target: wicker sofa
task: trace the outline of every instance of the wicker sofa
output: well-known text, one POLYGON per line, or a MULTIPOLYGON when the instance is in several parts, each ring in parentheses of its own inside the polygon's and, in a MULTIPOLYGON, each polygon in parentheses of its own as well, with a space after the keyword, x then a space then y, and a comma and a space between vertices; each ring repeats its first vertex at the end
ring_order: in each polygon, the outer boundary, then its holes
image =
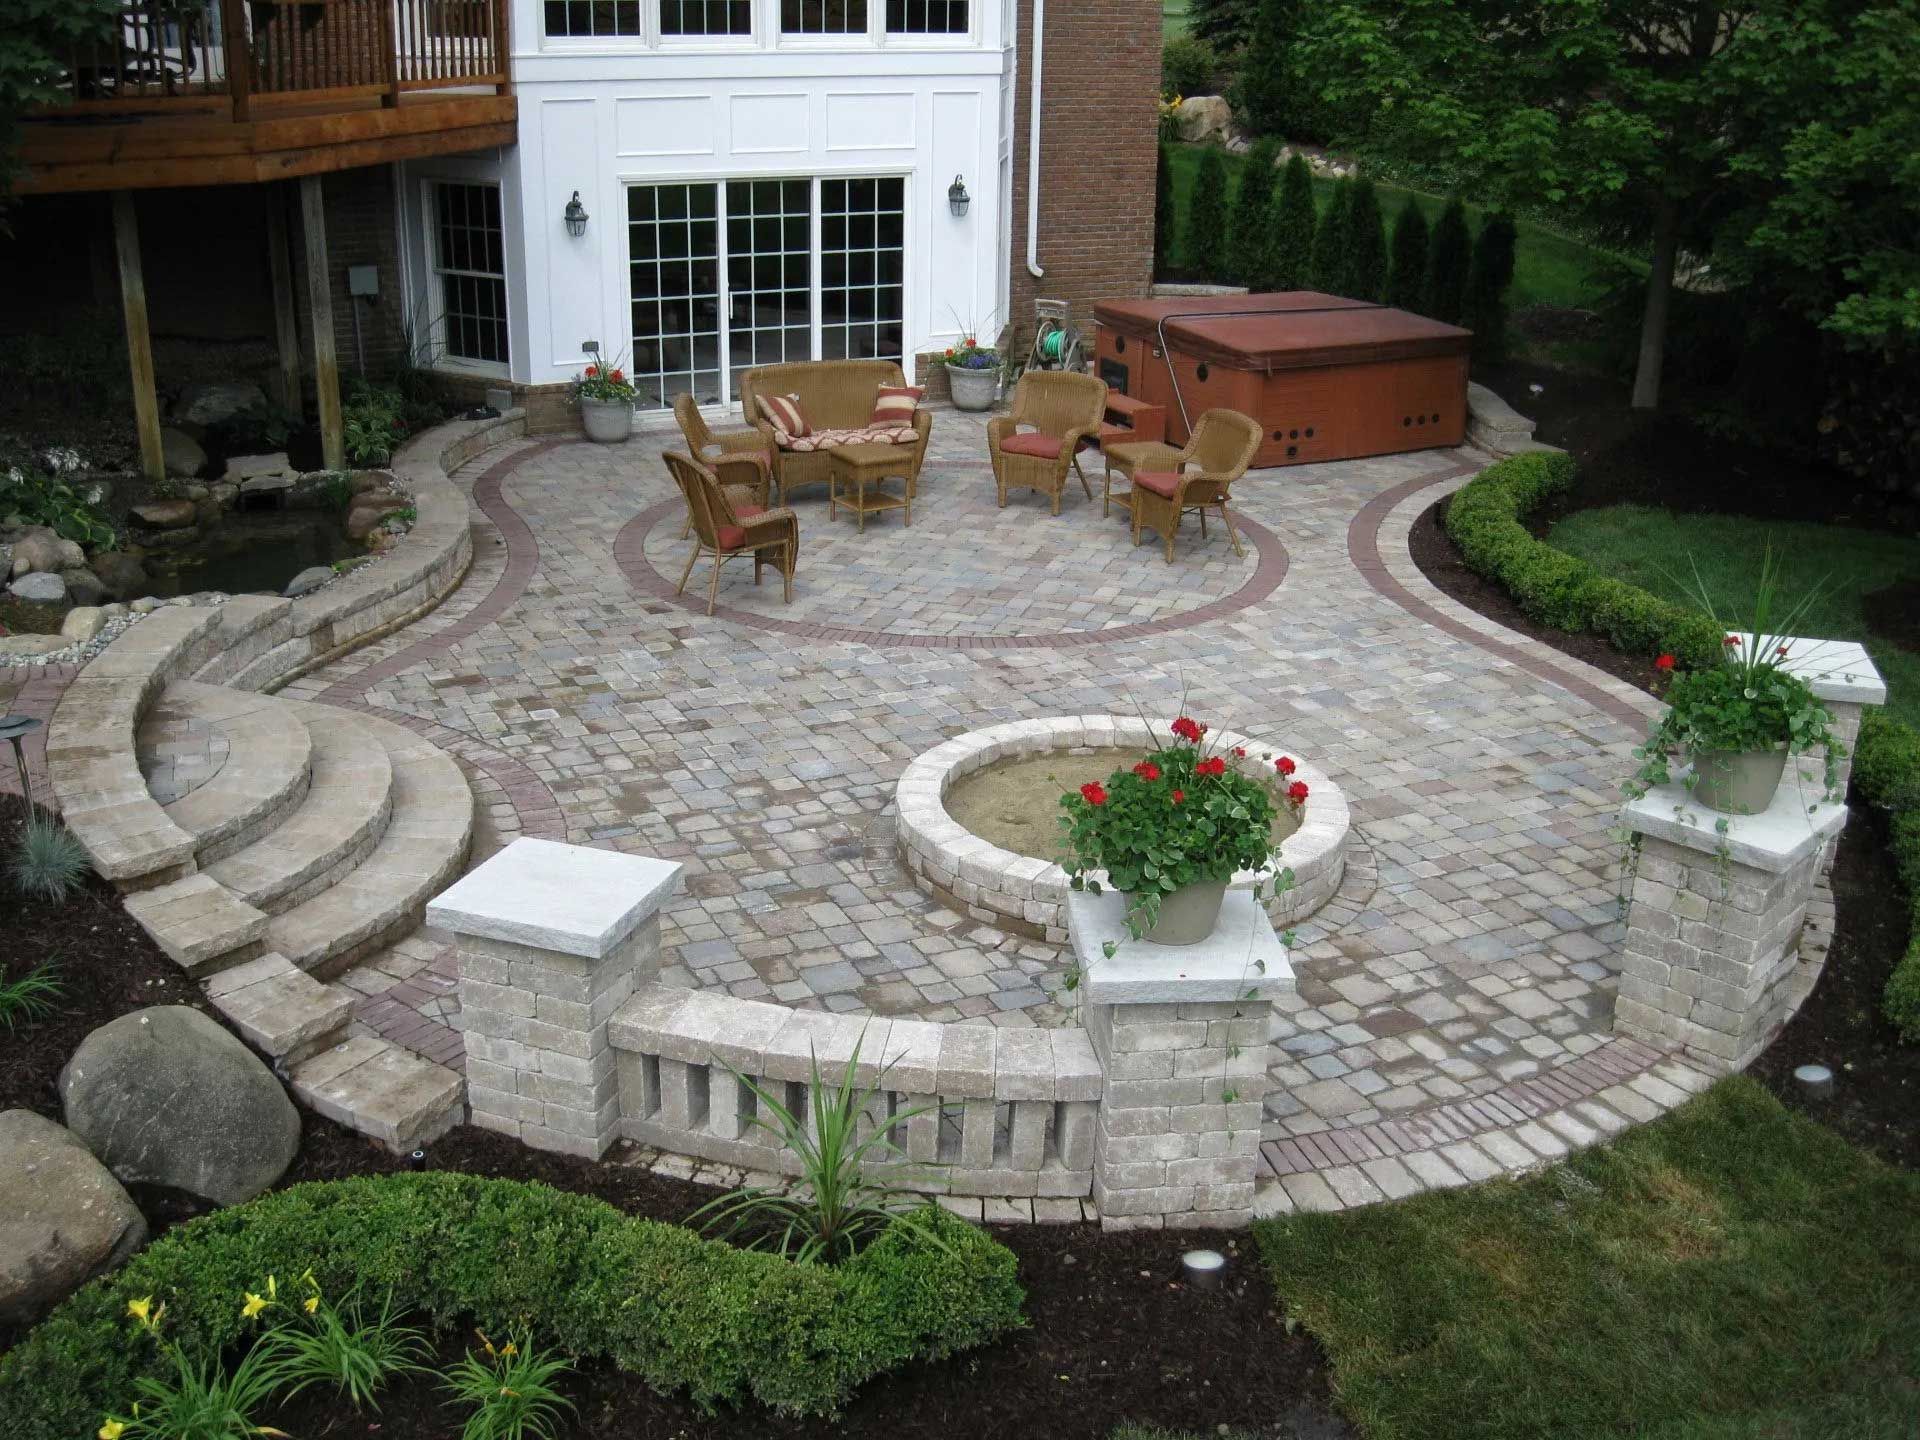
MULTIPOLYGON (((895 362, 874 360, 835 360, 754 367, 743 372, 739 384, 743 415, 764 435, 767 450, 773 455, 774 477, 782 504, 794 486, 829 482, 831 437, 818 432, 845 432, 850 435, 867 433, 879 387, 906 385, 902 369, 895 362), (795 395, 814 435, 805 442, 807 448, 782 447, 759 402, 761 396, 795 395)), ((920 409, 914 414, 912 455, 901 471, 910 488, 915 488, 931 431, 932 416, 920 409)))

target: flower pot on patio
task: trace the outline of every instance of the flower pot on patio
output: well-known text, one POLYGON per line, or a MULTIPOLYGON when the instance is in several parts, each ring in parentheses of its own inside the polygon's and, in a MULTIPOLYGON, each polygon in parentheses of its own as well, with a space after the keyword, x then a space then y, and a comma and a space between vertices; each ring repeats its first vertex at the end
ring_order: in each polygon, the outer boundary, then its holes
POLYGON ((1228 886, 1227 880, 1197 882, 1183 886, 1161 898, 1157 922, 1147 930, 1143 938, 1152 943, 1169 946, 1182 946, 1198 944, 1207 939, 1215 928, 1228 886))
POLYGON ((1692 794, 1706 807, 1722 813, 1756 816, 1769 808, 1783 775, 1788 755, 1785 743, 1765 749, 1740 751, 1702 749, 1691 753, 1696 782, 1692 794))
POLYGON ((593 400, 583 396, 579 401, 584 431, 590 440, 603 443, 617 443, 627 440, 632 432, 633 412, 631 402, 624 400, 593 400))
POLYGON ((957 409, 976 412, 989 410, 997 397, 998 383, 998 368, 977 368, 949 365, 948 369, 952 402, 957 409))

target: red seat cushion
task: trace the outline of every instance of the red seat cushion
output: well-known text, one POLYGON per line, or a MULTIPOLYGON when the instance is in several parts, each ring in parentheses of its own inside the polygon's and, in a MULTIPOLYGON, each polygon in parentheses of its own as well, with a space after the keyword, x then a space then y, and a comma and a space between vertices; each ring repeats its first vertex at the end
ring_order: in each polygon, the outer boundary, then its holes
POLYGON ((1179 483, 1182 477, 1178 472, 1145 471, 1134 474, 1133 481, 1135 486, 1146 489, 1165 498, 1172 499, 1176 497, 1179 483))
MULTIPOLYGON (((745 529, 739 525, 722 525, 718 527, 717 537, 721 549, 735 549, 745 544, 746 538, 745 529)), ((733 506, 734 513, 737 519, 746 520, 765 513, 765 507, 747 503, 733 506)))
POLYGON ((1058 459, 1063 444, 1060 438, 1037 432, 1025 432, 1012 435, 1002 440, 1000 447, 1002 452, 1046 459, 1058 459))

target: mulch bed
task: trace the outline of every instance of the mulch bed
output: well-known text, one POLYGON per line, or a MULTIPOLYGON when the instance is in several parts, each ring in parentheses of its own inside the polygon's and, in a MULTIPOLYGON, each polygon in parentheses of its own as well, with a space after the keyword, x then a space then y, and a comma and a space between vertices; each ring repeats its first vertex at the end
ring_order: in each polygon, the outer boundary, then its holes
MULTIPOLYGON (((1856 802, 1856 816, 1843 837, 1830 878, 1836 901, 1836 931, 1823 974, 1812 995, 1750 1071, 1786 1103, 1829 1124, 1853 1142, 1903 1166, 1920 1166, 1920 1047, 1903 1044, 1879 1008, 1884 985, 1907 945, 1909 917, 1884 844, 1882 816, 1856 802), (1825 1101, 1807 1101, 1791 1076, 1796 1065, 1825 1063, 1836 1073, 1836 1095, 1825 1101)), ((1652 673, 1644 658, 1620 653, 1600 636, 1564 633, 1530 620, 1501 588, 1468 569, 1443 527, 1444 499, 1422 512, 1410 531, 1411 556, 1431 583, 1460 604, 1628 683, 1646 689, 1652 673)), ((1740 512, 1768 518, 1834 518, 1800 515, 1802 501, 1794 496, 1781 510, 1767 507, 1786 493, 1777 487, 1746 488, 1750 479, 1735 453, 1716 470, 1699 455, 1676 455, 1671 482, 1673 501, 1725 512, 1730 494, 1741 496, 1740 512)), ((1622 470, 1612 481, 1591 486, 1584 467, 1575 493, 1563 500, 1558 513, 1618 502, 1623 496, 1622 470)))

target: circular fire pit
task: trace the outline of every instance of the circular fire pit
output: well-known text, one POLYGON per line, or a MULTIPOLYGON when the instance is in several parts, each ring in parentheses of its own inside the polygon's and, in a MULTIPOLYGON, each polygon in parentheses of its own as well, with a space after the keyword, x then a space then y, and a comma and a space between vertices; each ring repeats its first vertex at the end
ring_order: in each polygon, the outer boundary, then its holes
MULTIPOLYGON (((1168 723, 1152 725, 1136 717, 1098 715, 1017 721, 973 731, 947 741, 914 760, 897 783, 897 846, 902 862, 922 887, 956 911, 1019 934, 1065 943, 1068 878, 1058 863, 1005 849, 962 825, 947 808, 947 797, 958 780, 998 761, 1057 753, 1065 760, 1110 750, 1126 754, 1166 742, 1168 723)), ((1340 885, 1351 815, 1344 794, 1326 774, 1294 751, 1228 732, 1210 738, 1209 750, 1250 775, 1271 776, 1273 756, 1287 753, 1298 766, 1291 778, 1307 782, 1310 794, 1297 827, 1280 841, 1278 867, 1293 871, 1293 886, 1270 900, 1267 908, 1278 926, 1293 924, 1326 904, 1340 885), (1249 752, 1243 760, 1232 756, 1235 746, 1249 752)), ((1251 887, 1259 877, 1245 872, 1232 881, 1236 888, 1251 887)))

